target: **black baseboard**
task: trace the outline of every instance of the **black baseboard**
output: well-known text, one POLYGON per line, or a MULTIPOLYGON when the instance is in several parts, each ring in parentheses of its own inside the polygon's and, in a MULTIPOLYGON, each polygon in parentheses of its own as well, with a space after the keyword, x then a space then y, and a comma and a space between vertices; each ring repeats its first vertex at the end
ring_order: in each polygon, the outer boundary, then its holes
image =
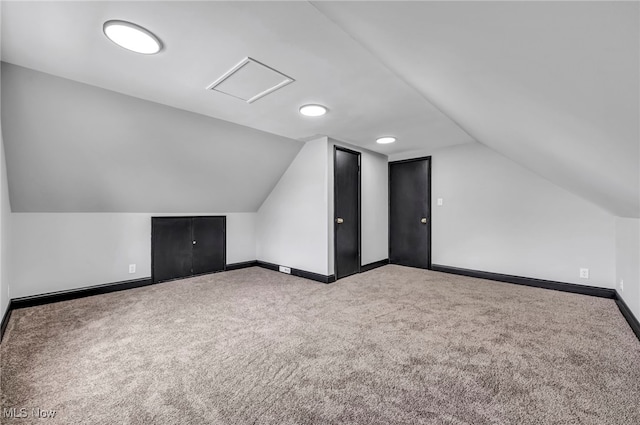
POLYGON ((81 298, 135 288, 150 285, 152 284, 151 278, 142 278, 138 279, 99 285, 69 290, 11 299, 9 305, 0 325, 0 342, 1 342, 13 310, 75 299, 81 298))
POLYGON ((118 282, 87 287, 38 295, 24 297, 12 299, 12 308, 17 309, 36 306, 46 304, 97 295, 150 285, 152 284, 152 279, 150 277, 138 279, 118 282))
POLYGON ((624 301, 620 296, 620 294, 616 292, 616 303, 623 316, 626 320, 637 337, 640 341, 640 323, 633 313, 629 308, 624 301))
POLYGON ((441 265, 433 264, 431 269, 435 271, 466 276, 491 280, 529 286, 555 290, 599 297, 612 299, 616 299, 616 292, 612 289, 567 283, 524 277, 481 271, 460 268, 441 265))
POLYGON ((629 308, 616 290, 607 288, 595 287, 530 278, 479 271, 446 266, 433 264, 431 270, 447 273, 479 278, 542 288, 593 296, 605 298, 614 299, 620 311, 639 340, 640 340, 640 322, 629 308))
MULTIPOLYGON (((635 334, 640 341, 640 323, 617 292, 612 289, 595 287, 501 274, 439 265, 433 264, 431 270, 447 273, 536 287, 607 298, 615 299, 617 306, 635 334)), ((144 278, 126 281, 38 295, 11 299, 0 324, 0 343, 5 333, 12 311, 18 309, 91 296, 140 287, 153 284, 150 278, 144 278)), ((292 268, 291 273, 292 275, 324 283, 336 282, 335 275, 328 276, 292 268)), ((279 265, 261 261, 249 261, 227 265, 225 270, 234 270, 256 266, 262 267, 270 270, 279 271, 279 265)), ((384 259, 361 267, 362 272, 371 270, 388 264, 390 260, 384 259)))
POLYGON ((13 309, 12 302, 12 300, 9 300, 9 303, 6 310, 0 323, 0 342, 1 344, 6 329, 13 309))
MULTIPOLYGON (((335 282, 335 275, 324 275, 298 269, 291 268, 291 275, 300 277, 323 283, 331 283, 335 282)), ((263 268, 275 271, 279 271, 279 265, 262 261, 257 261, 257 265, 263 268)))
POLYGON ((361 266, 361 268, 360 272, 365 272, 389 264, 389 258, 381 260, 375 262, 364 265, 361 266))
POLYGON ((236 263, 228 264, 225 267, 225 271, 237 270, 240 269, 258 266, 258 262, 254 260, 253 261, 249 261, 236 263))

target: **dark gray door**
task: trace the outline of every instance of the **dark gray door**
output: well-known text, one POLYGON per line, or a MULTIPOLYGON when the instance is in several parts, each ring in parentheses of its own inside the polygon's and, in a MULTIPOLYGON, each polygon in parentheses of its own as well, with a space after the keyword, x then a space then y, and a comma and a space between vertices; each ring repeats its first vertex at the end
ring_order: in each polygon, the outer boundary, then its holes
POLYGON ((154 282, 159 282, 187 277, 197 274, 211 273, 224 270, 226 263, 226 216, 204 216, 202 217, 152 217, 152 278, 154 282))
POLYGON ((431 268, 431 256, 430 247, 431 243, 430 184, 430 157, 412 160, 392 162, 389 165, 389 194, 390 198, 389 219, 389 255, 390 263, 422 268, 431 268))
POLYGON ((193 227, 193 274, 200 274, 211 273, 224 270, 226 261, 225 256, 225 217, 219 216, 214 217, 194 217, 192 223, 193 227))
POLYGON ((152 217, 152 267, 153 281, 158 282, 191 276, 192 272, 192 219, 189 217, 152 217))
POLYGON ((334 211, 335 273, 337 279, 360 272, 360 153, 342 148, 336 147, 334 153, 334 211))

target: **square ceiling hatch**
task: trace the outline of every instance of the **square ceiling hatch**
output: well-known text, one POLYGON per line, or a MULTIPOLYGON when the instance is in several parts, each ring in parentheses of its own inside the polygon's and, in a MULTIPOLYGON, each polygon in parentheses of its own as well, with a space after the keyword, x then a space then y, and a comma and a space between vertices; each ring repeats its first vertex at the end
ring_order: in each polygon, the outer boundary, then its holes
POLYGON ((210 90, 217 91, 251 103, 295 81, 295 80, 276 70, 249 57, 247 57, 219 78, 206 89, 210 90))

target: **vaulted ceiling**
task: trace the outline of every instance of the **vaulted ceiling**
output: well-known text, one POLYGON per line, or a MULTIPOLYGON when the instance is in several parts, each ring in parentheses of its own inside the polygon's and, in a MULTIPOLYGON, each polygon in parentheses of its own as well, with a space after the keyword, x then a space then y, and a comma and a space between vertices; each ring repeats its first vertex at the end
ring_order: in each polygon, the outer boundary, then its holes
POLYGON ((317 2, 316 6, 421 94, 435 104, 477 140, 552 181, 618 215, 640 217, 640 94, 640 2, 598 2, 317 2))
MULTIPOLYGON (((142 167, 134 193, 153 192, 151 182, 161 175, 179 187, 188 187, 192 180, 207 180, 213 201, 195 204, 187 194, 179 200, 189 203, 177 208, 151 196, 134 201, 135 194, 119 195, 125 180, 106 181, 104 170, 116 166, 125 177, 144 161, 137 155, 154 150, 152 128, 138 123, 139 131, 126 133, 127 143, 109 148, 112 164, 96 157, 92 167, 78 168, 76 178, 84 173, 103 173, 84 182, 88 193, 109 186, 108 197, 91 196, 91 205, 63 187, 50 187, 49 200, 36 202, 38 186, 26 170, 40 170, 43 179, 62 179, 69 160, 50 151, 72 149, 75 155, 92 157, 91 149, 109 141, 79 130, 89 123, 74 122, 69 108, 22 108, 28 121, 30 111, 61 116, 72 125, 64 130, 53 127, 47 132, 17 128, 4 119, 8 105, 3 104, 3 124, 12 201, 23 195, 22 210, 176 210, 251 210, 260 203, 299 148, 299 141, 321 134, 390 155, 411 151, 431 151, 461 143, 480 142, 563 187, 620 216, 640 216, 639 87, 640 40, 639 3, 604 2, 71 2, 2 2, 2 61, 107 90, 77 89, 93 99, 126 95, 124 103, 147 102, 130 108, 130 114, 162 108, 167 122, 210 119, 212 134, 226 121, 253 129, 250 138, 239 128, 209 146, 204 135, 193 149, 206 146, 221 155, 239 141, 260 153, 265 183, 248 192, 238 189, 235 195, 211 179, 206 160, 195 161, 187 174, 177 163, 186 161, 177 151, 163 159, 163 172, 152 165, 142 167), (251 104, 205 88, 247 55, 293 77, 297 81, 251 104), (136 55, 114 45, 102 35, 102 24, 109 19, 132 20, 160 36, 166 48, 155 56, 136 55), (298 114, 300 104, 321 102, 331 110, 325 117, 313 119, 298 114), (376 136, 395 135, 399 141, 392 145, 375 145, 376 136), (71 208, 54 205, 62 197, 71 208), (64 139, 87 140, 70 146, 64 139), (43 172, 47 158, 54 163, 43 172)), ((215 165, 220 172, 243 163, 234 157, 215 165)), ((162 136, 167 146, 180 140, 179 128, 171 137, 162 136)), ((23 91, 37 100, 37 93, 23 84, 23 91)), ((41 84, 41 95, 47 98, 47 84, 41 84)))

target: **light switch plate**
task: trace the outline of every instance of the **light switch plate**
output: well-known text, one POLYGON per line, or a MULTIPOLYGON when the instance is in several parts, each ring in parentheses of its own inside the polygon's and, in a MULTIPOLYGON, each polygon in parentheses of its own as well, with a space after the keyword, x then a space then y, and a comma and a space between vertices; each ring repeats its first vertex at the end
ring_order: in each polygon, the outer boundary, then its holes
POLYGON ((437 198, 437 204, 438 206, 442 206, 443 204, 443 198, 437 198))

